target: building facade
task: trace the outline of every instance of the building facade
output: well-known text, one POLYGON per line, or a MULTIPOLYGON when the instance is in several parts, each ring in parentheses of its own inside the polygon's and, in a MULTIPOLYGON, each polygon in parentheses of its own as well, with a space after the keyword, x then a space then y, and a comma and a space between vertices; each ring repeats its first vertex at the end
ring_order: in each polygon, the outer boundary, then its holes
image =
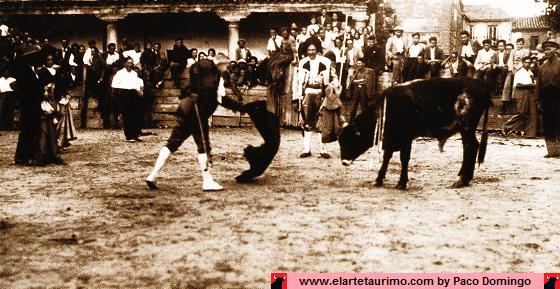
POLYGON ((464 30, 469 31, 473 38, 477 40, 480 44, 484 39, 490 39, 495 44, 498 40, 502 39, 508 42, 512 42, 512 17, 507 14, 501 8, 488 5, 464 5, 464 30))
POLYGON ((233 55, 239 38, 247 39, 247 45, 260 60, 264 57, 269 28, 277 28, 294 23, 307 26, 311 15, 317 15, 322 7, 331 12, 339 12, 341 17, 348 15, 351 23, 365 23, 368 19, 366 1, 354 0, 327 1, 311 0, 304 1, 268 0, 201 0, 179 1, 172 0, 154 1, 130 0, 52 1, 5 0, 0 2, 0 20, 30 32, 49 37, 54 45, 60 38, 69 38, 73 42, 84 43, 88 40, 96 40, 100 43, 118 43, 124 36, 131 42, 160 42, 165 49, 172 46, 174 38, 183 37, 188 48, 198 48, 200 52, 212 48, 229 55, 233 55))
POLYGON ((438 38, 438 43, 447 53, 456 46, 457 36, 462 27, 462 5, 460 0, 386 0, 385 2, 393 8, 397 17, 397 24, 401 25, 409 36, 415 32, 419 32, 423 41, 427 42, 430 36, 434 36, 438 38))
POLYGON ((526 44, 531 50, 535 50, 538 44, 548 39, 547 32, 551 28, 545 16, 537 16, 533 17, 514 19, 512 25, 512 36, 514 40, 520 38, 524 38, 526 44))

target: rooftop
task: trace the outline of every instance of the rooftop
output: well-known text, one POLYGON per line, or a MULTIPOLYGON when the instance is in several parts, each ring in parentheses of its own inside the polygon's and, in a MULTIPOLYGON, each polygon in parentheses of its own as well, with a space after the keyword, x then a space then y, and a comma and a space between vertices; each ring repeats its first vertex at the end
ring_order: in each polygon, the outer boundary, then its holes
POLYGON ((489 5, 464 5, 464 14, 470 21, 501 22, 505 21, 509 21, 513 18, 503 10, 501 8, 489 5))
POLYGON ((540 16, 521 18, 514 19, 512 23, 512 29, 513 31, 524 30, 546 30, 550 29, 550 26, 546 17, 546 16, 542 15, 540 16))

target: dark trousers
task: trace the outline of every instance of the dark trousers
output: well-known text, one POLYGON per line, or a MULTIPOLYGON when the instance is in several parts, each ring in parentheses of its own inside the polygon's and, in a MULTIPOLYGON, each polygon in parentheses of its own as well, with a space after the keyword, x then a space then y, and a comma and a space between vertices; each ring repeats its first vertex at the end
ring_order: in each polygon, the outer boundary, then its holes
POLYGON ((358 106, 362 107, 361 108, 361 112, 368 108, 368 101, 367 88, 365 84, 351 84, 353 85, 351 102, 352 104, 350 113, 348 117, 349 122, 353 121, 358 111, 358 106))
POLYGON ((186 64, 175 62, 171 62, 170 67, 171 75, 173 80, 176 87, 180 87, 180 79, 182 71, 185 69, 186 65, 186 64))
POLYGON ((166 146, 171 152, 175 152, 189 136, 193 136, 199 154, 206 153, 210 156, 211 149, 210 145, 208 119, 215 110, 217 106, 217 103, 203 107, 196 103, 196 98, 188 96, 180 100, 180 101, 177 113, 177 125, 174 127, 168 140, 166 146), (195 103, 197 106, 195 109, 195 103))
POLYGON ((544 132, 545 140, 549 140, 553 141, 560 142, 560 87, 549 86, 542 89, 543 109, 543 128, 544 132))
POLYGON ((402 71, 403 81, 407 81, 415 79, 417 72, 419 64, 417 58, 406 58, 404 62, 402 71))
POLYGON ((13 123, 15 106, 16 98, 14 92, 5 92, 0 94, 0 130, 9 130, 13 129, 13 123))
POLYGON ((129 89, 116 89, 115 92, 121 100, 121 106, 122 112, 124 133, 127 140, 139 138, 141 130, 143 124, 143 112, 142 101, 141 97, 137 91, 129 89))
POLYGON ((508 73, 508 68, 506 67, 498 67, 494 69, 495 88, 497 95, 501 95, 503 91, 506 78, 506 77, 508 73))
POLYGON ((431 63, 429 64, 430 78, 436 78, 440 77, 441 64, 439 63, 431 63))

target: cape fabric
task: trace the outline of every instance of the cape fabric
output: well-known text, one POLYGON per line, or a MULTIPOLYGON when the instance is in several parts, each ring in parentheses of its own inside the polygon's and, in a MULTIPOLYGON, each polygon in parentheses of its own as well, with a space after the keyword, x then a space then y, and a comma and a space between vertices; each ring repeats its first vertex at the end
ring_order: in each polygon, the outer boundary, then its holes
POLYGON ((248 182, 264 173, 274 158, 278 151, 280 143, 280 122, 278 116, 267 110, 267 106, 266 101, 259 101, 243 104, 227 97, 223 98, 222 107, 249 114, 252 121, 264 141, 262 145, 258 146, 248 145, 244 150, 244 157, 249 162, 250 168, 235 178, 239 182, 248 182))

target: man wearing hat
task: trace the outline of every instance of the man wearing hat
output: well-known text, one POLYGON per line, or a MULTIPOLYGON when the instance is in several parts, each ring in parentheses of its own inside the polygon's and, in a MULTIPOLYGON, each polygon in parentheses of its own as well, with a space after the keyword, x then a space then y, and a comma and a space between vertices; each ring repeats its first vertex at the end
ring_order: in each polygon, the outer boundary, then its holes
POLYGON ((238 61, 242 59, 246 61, 248 61, 251 56, 252 56, 250 50, 246 48, 245 47, 246 42, 244 39, 240 39, 237 43, 238 44, 238 48, 236 50, 235 60, 238 61))
POLYGON ((393 67, 393 72, 392 83, 398 83, 402 82, 402 69, 403 61, 402 61, 405 51, 407 51, 408 45, 406 40, 403 36, 403 28, 400 26, 396 26, 394 29, 394 34, 387 40, 386 47, 386 63, 392 63, 393 67))
POLYGON ((538 103, 543 112, 543 121, 545 140, 548 152, 545 158, 560 158, 560 59, 558 59, 557 51, 560 46, 558 43, 551 41, 545 41, 542 45, 545 55, 546 60, 539 68, 537 76, 536 89, 538 103))

